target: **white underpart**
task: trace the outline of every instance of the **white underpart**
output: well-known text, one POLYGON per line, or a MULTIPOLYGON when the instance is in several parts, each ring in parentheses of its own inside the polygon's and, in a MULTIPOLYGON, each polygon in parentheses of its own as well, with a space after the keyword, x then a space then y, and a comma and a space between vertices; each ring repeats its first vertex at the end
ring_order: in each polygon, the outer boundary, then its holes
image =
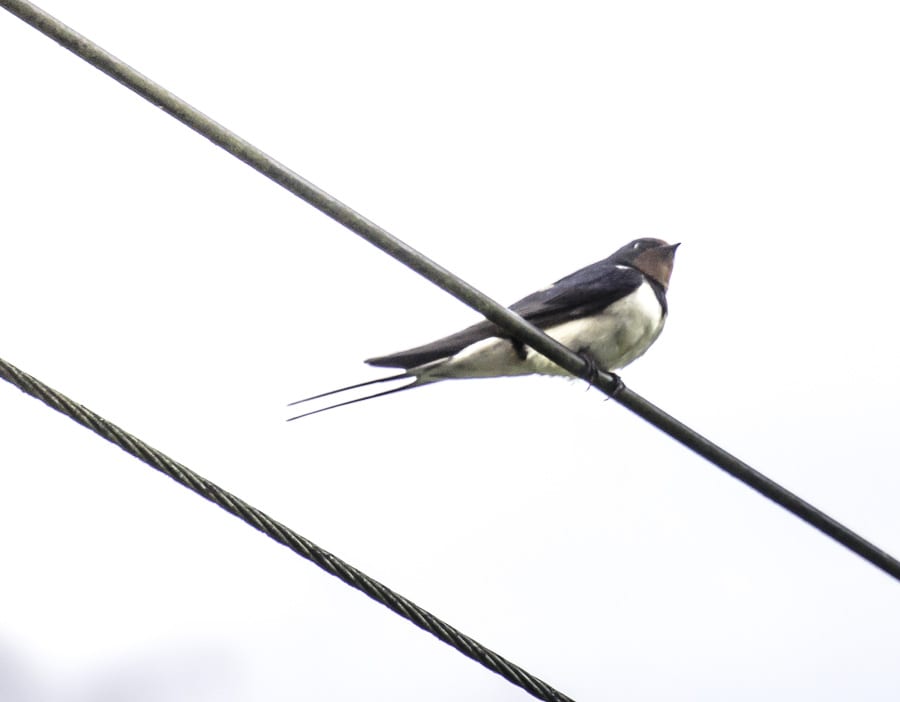
MULTIPOLYGON (((646 282, 631 294, 615 302, 598 315, 568 322, 546 329, 548 334, 577 353, 590 353, 601 369, 611 371, 624 367, 643 354, 658 337, 662 330, 665 320, 662 308, 652 287, 646 282)), ((528 374, 571 375, 566 371, 540 354, 527 347, 524 361, 510 341, 493 337, 470 345, 454 356, 431 363, 412 371, 423 381, 457 378, 492 377, 528 374)))

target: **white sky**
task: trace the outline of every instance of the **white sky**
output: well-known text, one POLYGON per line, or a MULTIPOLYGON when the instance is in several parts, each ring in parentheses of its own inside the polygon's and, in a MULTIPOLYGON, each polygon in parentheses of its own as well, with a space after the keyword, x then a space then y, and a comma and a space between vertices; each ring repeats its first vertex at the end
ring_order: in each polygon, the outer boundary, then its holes
MULTIPOLYGON (((893 580, 580 383, 535 378, 445 383, 285 425, 286 401, 378 375, 360 360, 430 340, 475 320, 474 313, 11 16, 0 11, 3 356, 242 497, 578 700, 895 700, 900 698, 900 590, 893 580)), ((900 173, 900 9, 892 2, 370 3, 46 0, 43 7, 403 239, 502 301, 509 302, 644 235, 683 242, 670 289, 670 322, 656 347, 622 374, 628 385, 896 556, 900 551, 896 291, 900 173)), ((0 384, 0 561, 0 699, 16 702, 223 700, 527 700, 530 696, 7 384, 0 384)))

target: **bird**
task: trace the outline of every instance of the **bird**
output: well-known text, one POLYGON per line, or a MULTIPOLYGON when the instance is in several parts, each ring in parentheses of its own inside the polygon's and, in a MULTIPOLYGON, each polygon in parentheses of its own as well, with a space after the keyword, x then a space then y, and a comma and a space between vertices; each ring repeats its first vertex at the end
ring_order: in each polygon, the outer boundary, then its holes
MULTIPOLYGON (((619 390, 622 382, 612 371, 621 369, 645 353, 660 335, 668 314, 666 295, 678 246, 655 238, 639 238, 623 246, 605 259, 585 267, 519 300, 509 308, 585 359, 591 376, 599 369, 612 375, 619 390)), ((291 402, 292 406, 375 384, 406 379, 413 381, 400 387, 335 404, 292 417, 291 421, 336 408, 449 379, 481 378, 535 374, 573 377, 570 373, 510 335, 487 319, 453 334, 414 348, 365 360, 371 366, 403 369, 401 373, 347 386, 291 402)))

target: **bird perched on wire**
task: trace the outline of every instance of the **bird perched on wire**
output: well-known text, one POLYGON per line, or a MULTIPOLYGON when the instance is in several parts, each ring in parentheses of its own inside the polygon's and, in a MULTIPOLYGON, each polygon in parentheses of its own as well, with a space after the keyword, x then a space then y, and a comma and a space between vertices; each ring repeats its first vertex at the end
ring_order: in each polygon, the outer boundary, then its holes
MULTIPOLYGON (((666 294, 678 244, 670 245, 660 239, 640 238, 627 244, 605 259, 577 271, 511 305, 510 309, 583 357, 591 368, 609 372, 626 366, 644 353, 661 334, 668 312, 666 294)), ((293 402, 290 406, 383 382, 413 379, 410 383, 397 388, 338 403, 293 417, 289 421, 328 410, 447 379, 476 378, 538 374, 571 376, 569 372, 506 333, 492 322, 486 320, 451 335, 412 349, 365 360, 368 365, 405 369, 401 373, 341 388, 293 402)))

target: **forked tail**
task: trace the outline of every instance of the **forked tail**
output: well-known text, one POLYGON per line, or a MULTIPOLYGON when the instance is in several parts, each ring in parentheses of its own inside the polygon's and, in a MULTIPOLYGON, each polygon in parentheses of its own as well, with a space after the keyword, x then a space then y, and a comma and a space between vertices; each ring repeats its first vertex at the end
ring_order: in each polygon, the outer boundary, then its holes
POLYGON ((292 417, 286 421, 291 421, 323 412, 332 409, 403 391, 428 382, 407 373, 402 373, 395 375, 389 376, 344 387, 298 400, 288 404, 289 407, 358 388, 406 378, 413 381, 400 387, 338 403, 292 417))

